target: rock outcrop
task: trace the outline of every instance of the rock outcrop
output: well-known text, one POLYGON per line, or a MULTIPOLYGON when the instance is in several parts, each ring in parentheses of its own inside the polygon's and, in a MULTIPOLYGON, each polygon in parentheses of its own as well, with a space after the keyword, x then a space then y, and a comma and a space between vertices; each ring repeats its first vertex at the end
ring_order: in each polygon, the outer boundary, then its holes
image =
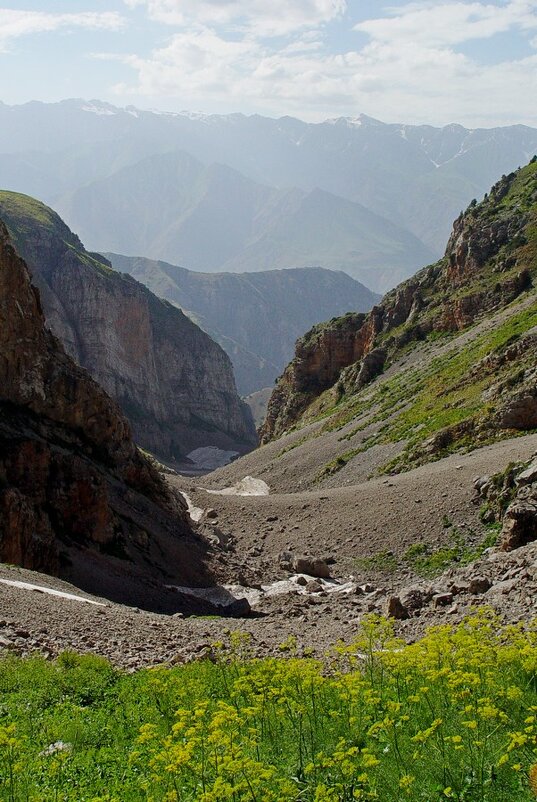
MULTIPOLYGON (((335 400, 344 395, 349 397, 377 376, 411 344, 430 338, 463 330, 484 316, 507 306, 524 292, 532 288, 535 259, 531 237, 537 209, 537 163, 534 159, 525 169, 501 178, 481 204, 473 203, 456 221, 443 260, 424 269, 389 293, 366 315, 345 316, 315 327, 297 342, 295 356, 278 383, 269 402, 267 418, 261 430, 262 443, 274 439, 299 422, 310 404, 325 390, 332 388, 335 400)), ((516 392, 505 394, 498 404, 499 410, 491 426, 517 429, 535 427, 536 389, 535 377, 527 374, 516 392)))
POLYGON ((184 502, 171 491, 154 468, 135 447, 129 425, 116 403, 66 354, 56 337, 46 328, 38 292, 32 285, 27 267, 12 246, 5 226, 0 222, 0 560, 64 577, 85 589, 128 604, 169 611, 182 608, 182 597, 164 588, 168 585, 208 584, 210 580, 204 567, 205 547, 191 529, 184 502))
POLYGON ((62 342, 68 354, 89 371, 93 377, 119 404, 131 424, 136 442, 165 461, 179 460, 195 448, 211 445, 243 453, 254 447, 257 440, 251 412, 237 395, 231 364, 225 352, 178 309, 157 297, 131 277, 116 273, 104 257, 87 253, 79 240, 52 210, 34 199, 4 191, 0 195, 0 218, 4 219, 14 243, 28 265, 34 282, 39 289, 48 326, 62 342))
POLYGON ((490 477, 479 477, 475 480, 474 485, 479 498, 484 502, 481 511, 482 518, 488 522, 498 521, 502 524, 499 546, 502 551, 512 551, 537 540, 537 454, 527 463, 510 464, 503 472, 490 477))

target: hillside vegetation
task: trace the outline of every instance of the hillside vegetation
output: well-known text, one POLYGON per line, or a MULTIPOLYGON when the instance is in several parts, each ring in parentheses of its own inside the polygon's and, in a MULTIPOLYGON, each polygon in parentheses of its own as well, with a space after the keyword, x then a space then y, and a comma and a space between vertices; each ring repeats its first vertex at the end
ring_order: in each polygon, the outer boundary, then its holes
POLYGON ((315 327, 297 343, 296 354, 273 393, 263 434, 265 442, 313 421, 321 421, 306 437, 318 437, 327 432, 341 431, 342 444, 371 428, 354 448, 342 446, 341 454, 325 467, 325 475, 340 469, 358 454, 380 444, 399 443, 398 455, 381 469, 392 472, 456 451, 537 427, 536 345, 537 303, 534 286, 537 269, 537 162, 535 158, 528 166, 500 180, 481 204, 473 203, 456 221, 444 258, 394 289, 367 315, 345 316, 315 327))

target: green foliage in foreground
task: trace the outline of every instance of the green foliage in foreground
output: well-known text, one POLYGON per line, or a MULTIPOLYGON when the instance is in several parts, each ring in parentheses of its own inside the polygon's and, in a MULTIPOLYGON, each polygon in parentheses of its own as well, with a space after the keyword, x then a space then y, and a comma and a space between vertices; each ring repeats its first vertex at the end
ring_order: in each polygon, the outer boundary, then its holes
POLYGON ((349 802, 353 800, 457 802, 528 802, 534 798, 527 778, 536 760, 537 622, 502 629, 492 613, 483 610, 456 629, 445 626, 431 630, 422 641, 406 647, 394 639, 389 624, 381 618, 368 618, 353 646, 337 648, 325 663, 303 658, 249 659, 247 635, 231 635, 231 649, 220 648, 220 659, 178 667, 147 670, 131 675, 121 674, 100 658, 65 655, 56 662, 8 657, 0 660, 0 799, 12 802, 190 802, 291 802, 349 802))

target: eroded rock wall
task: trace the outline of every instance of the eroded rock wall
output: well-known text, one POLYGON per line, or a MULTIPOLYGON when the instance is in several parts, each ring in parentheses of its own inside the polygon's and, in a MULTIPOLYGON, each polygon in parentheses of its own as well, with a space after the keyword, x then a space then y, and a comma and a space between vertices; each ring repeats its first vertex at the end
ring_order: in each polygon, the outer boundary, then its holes
POLYGON ((84 588, 132 604, 167 610, 181 608, 181 600, 165 589, 165 584, 207 583, 203 545, 191 530, 184 503, 173 493, 133 443, 130 427, 117 404, 66 354, 56 337, 46 329, 38 292, 32 285, 26 265, 16 254, 4 225, 0 222, 0 560, 63 576, 84 588))
POLYGON ((135 439, 142 446, 166 461, 179 459, 195 448, 208 445, 244 452, 254 447, 257 440, 251 412, 237 395, 231 362, 224 351, 177 308, 159 299, 131 277, 116 273, 104 258, 87 253, 80 242, 55 213, 35 201, 10 193, 0 193, 0 212, 41 293, 47 324, 63 343, 67 351, 120 405, 132 426, 135 439))

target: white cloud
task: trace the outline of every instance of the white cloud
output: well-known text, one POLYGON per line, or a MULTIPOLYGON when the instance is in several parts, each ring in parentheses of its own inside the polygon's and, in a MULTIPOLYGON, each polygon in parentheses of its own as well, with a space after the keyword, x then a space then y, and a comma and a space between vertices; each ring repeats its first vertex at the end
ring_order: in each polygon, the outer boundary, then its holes
MULTIPOLYGON (((368 35, 368 41, 359 49, 336 53, 329 50, 319 19, 336 10, 337 2, 296 0, 289 3, 263 1, 258 28, 253 25, 253 8, 262 6, 257 0, 200 0, 195 6, 201 13, 188 25, 182 24, 163 47, 154 50, 149 56, 116 56, 138 73, 136 85, 115 87, 118 94, 130 93, 157 103, 164 97, 167 104, 176 100, 183 107, 212 109, 226 104, 228 110, 244 109, 274 114, 288 113, 312 119, 341 115, 354 115, 361 111, 388 121, 445 123, 456 121, 472 126, 523 121, 537 125, 537 111, 528 99, 537 96, 537 55, 495 64, 482 64, 456 47, 475 38, 486 39, 500 33, 524 33, 530 42, 537 25, 537 0, 507 0, 500 5, 482 2, 419 2, 390 10, 384 17, 358 24, 357 30, 368 35), (282 46, 276 47, 274 40, 258 32, 271 29, 270 15, 285 5, 288 12, 286 26, 297 26, 282 46), (216 20, 237 21, 238 8, 250 8, 250 25, 241 31, 218 28, 216 20), (308 5, 318 9, 317 27, 300 27, 297 20, 308 5), (200 24, 200 17, 206 14, 211 24, 200 24)), ((194 0, 128 0, 132 4, 153 4, 152 13, 177 10, 194 11, 194 0)))
POLYGON ((514 0, 503 6, 475 2, 413 3, 395 10, 394 16, 370 20, 357 24, 354 29, 366 33, 375 41, 390 42, 406 42, 433 47, 451 46, 477 39, 489 38, 495 34, 505 32, 514 27, 528 30, 537 28, 536 3, 523 0, 514 0))
POLYGON ((79 28, 117 30, 123 26, 123 19, 120 14, 113 12, 52 13, 33 11, 19 11, 11 9, 0 8, 0 50, 4 50, 9 41, 26 35, 54 31, 61 29, 79 28))
POLYGON ((215 26, 228 25, 261 36, 270 36, 285 35, 297 30, 316 27, 343 14, 347 5, 346 0, 123 0, 128 7, 145 6, 151 19, 168 24, 189 26, 193 24, 215 26))

